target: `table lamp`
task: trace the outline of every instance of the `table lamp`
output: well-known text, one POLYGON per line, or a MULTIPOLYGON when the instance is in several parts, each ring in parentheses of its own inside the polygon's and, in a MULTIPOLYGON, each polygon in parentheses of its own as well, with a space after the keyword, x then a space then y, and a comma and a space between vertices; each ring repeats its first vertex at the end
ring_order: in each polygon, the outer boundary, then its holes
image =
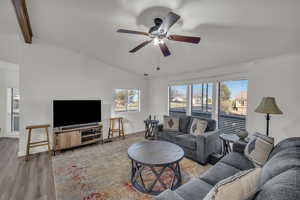
POLYGON ((261 101, 259 105, 256 109, 255 112, 259 113, 263 113, 266 114, 266 119, 267 123, 266 130, 266 135, 269 136, 269 128, 270 114, 283 114, 282 112, 277 105, 274 97, 264 97, 261 101))

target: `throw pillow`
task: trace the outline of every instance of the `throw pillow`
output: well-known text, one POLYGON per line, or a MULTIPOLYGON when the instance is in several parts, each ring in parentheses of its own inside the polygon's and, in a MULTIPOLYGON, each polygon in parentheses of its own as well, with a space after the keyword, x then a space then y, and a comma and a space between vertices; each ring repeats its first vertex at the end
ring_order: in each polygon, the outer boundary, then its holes
POLYGON ((257 166, 263 166, 266 162, 274 146, 274 138, 269 137, 265 135, 259 133, 255 133, 251 138, 244 151, 245 156, 250 160, 257 166))
POLYGON ((238 173, 219 182, 214 186, 206 196, 204 200, 243 200, 248 199, 253 196, 256 192, 259 184, 259 179, 261 171, 261 168, 254 168, 249 170, 238 172, 238 173))
POLYGON ((197 119, 193 119, 190 129, 189 133, 196 136, 199 135, 203 134, 205 131, 208 124, 208 122, 204 120, 197 119))
POLYGON ((169 131, 179 131, 179 119, 178 117, 164 116, 164 120, 163 129, 169 131))

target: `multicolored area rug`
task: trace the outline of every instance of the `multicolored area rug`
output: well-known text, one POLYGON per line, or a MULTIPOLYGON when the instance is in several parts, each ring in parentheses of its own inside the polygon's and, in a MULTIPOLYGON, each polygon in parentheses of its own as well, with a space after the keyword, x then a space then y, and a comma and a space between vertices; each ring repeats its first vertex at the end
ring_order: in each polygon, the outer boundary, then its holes
MULTIPOLYGON (((154 197, 140 192, 131 185, 130 179, 131 163, 127 155, 127 150, 130 145, 144 139, 142 134, 129 135, 125 140, 120 140, 104 144, 105 145, 97 144, 63 152, 53 157, 53 170, 56 193, 56 200, 146 200, 151 199, 154 197)), ((185 158, 180 162, 183 181, 184 182, 197 177, 208 169, 211 165, 202 166, 195 162, 194 162, 185 158)))

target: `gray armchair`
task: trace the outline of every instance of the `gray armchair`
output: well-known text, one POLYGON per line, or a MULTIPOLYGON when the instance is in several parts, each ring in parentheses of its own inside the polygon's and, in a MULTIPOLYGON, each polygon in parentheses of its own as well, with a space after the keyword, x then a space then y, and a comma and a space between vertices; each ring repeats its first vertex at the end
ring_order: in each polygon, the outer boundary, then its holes
POLYGON ((157 140, 162 140, 171 142, 176 144, 182 147, 185 153, 185 156, 198 162, 202 164, 206 164, 208 160, 210 155, 214 153, 219 153, 221 150, 221 145, 219 137, 220 131, 216 129, 216 122, 215 120, 196 117, 186 116, 179 116, 179 132, 169 131, 165 131, 162 124, 160 124, 155 132, 155 136, 157 140), (189 131, 192 121, 195 118, 208 121, 208 125, 203 135, 196 136, 189 134, 189 131))

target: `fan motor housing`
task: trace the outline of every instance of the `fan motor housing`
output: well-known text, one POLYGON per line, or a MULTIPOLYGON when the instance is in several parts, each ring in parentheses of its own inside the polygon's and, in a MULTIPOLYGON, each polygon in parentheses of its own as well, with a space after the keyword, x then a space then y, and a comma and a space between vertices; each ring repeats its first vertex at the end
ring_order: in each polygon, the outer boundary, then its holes
POLYGON ((163 36, 158 32, 158 30, 160 26, 163 22, 164 21, 160 18, 155 18, 154 21, 155 26, 151 27, 149 30, 149 35, 150 33, 152 37, 159 37, 163 36))

